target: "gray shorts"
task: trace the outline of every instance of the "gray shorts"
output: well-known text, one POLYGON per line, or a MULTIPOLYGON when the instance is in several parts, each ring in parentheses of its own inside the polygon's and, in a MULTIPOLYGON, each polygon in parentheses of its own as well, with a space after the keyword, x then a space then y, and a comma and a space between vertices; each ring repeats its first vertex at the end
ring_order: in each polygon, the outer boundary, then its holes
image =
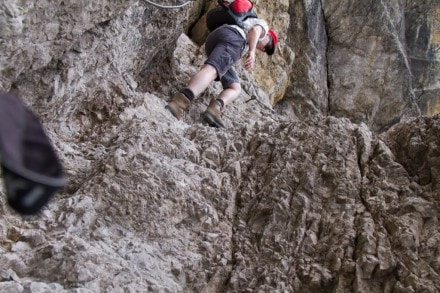
POLYGON ((238 31, 228 25, 224 25, 211 32, 208 36, 205 45, 205 50, 208 57, 204 64, 210 64, 216 68, 218 75, 217 81, 221 81, 223 88, 227 88, 234 82, 239 82, 239 79, 232 67, 241 57, 245 46, 245 41, 238 31))

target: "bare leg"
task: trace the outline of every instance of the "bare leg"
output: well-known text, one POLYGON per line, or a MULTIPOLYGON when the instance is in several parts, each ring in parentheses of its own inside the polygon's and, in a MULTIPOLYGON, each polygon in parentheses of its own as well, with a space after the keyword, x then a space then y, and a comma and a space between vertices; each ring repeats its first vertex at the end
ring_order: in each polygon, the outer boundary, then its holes
MULTIPOLYGON (((190 80, 187 86, 188 89, 192 91, 194 98, 201 94, 217 76, 217 70, 212 65, 206 64, 201 67, 201 68, 190 80)), ((185 95, 184 92, 179 92, 173 97, 166 107, 177 119, 181 121, 185 121, 185 115, 191 105, 191 98, 185 95)))
POLYGON ((236 100, 239 96, 241 91, 241 87, 240 83, 237 82, 233 83, 229 86, 230 87, 224 89, 217 98, 223 100, 225 106, 231 103, 236 100))
POLYGON ((195 98, 196 97, 202 93, 210 84, 212 82, 217 78, 217 70, 212 65, 208 64, 204 64, 200 70, 191 78, 187 86, 194 94, 195 98))
POLYGON ((211 126, 225 129, 226 127, 221 117, 221 112, 223 111, 223 107, 233 102, 238 98, 241 91, 241 85, 237 82, 233 82, 229 87, 224 89, 217 98, 213 98, 210 103, 207 109, 203 114, 204 120, 211 126), (223 103, 219 102, 222 101, 223 103))

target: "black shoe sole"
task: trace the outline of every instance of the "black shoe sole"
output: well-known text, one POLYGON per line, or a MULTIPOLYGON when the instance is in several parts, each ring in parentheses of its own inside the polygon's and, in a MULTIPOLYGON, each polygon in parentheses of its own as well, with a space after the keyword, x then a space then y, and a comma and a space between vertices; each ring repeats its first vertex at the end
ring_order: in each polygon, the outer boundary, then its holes
POLYGON ((222 122, 220 121, 213 115, 209 112, 207 112, 207 111, 203 113, 202 116, 203 117, 205 122, 209 124, 210 126, 223 129, 227 129, 226 128, 222 122))

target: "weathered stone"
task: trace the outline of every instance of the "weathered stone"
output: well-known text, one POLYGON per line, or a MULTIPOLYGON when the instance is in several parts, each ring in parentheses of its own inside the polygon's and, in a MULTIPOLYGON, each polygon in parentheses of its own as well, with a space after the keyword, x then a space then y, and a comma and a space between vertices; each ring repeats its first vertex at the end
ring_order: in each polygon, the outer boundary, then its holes
POLYGON ((414 91, 423 114, 431 116, 440 113, 440 75, 439 71, 440 63, 440 5, 434 1, 425 1, 421 2, 409 2, 405 8, 405 15, 407 27, 405 35, 408 46, 408 51, 413 77, 414 91))
POLYGON ((187 123, 178 122, 164 107, 169 99, 204 62, 203 25, 194 26, 193 34, 187 33, 203 14, 206 1, 193 1, 182 9, 160 9, 142 1, 38 1, 31 3, 10 0, 0 4, 1 44, 1 90, 16 89, 39 115, 64 164, 70 182, 37 217, 20 217, 7 205, 4 188, 0 186, 0 292, 383 292, 438 292, 440 288, 439 212, 440 180, 440 116, 416 117, 399 121, 402 116, 418 115, 414 98, 420 89, 436 102, 436 13, 427 14, 405 2, 319 1, 255 1, 256 7, 280 36, 280 47, 272 58, 259 53, 257 67, 250 73, 237 66, 243 85, 241 99, 224 109, 228 132, 205 126, 199 117, 211 98, 222 90, 216 82, 192 104, 187 123), (419 65, 414 60, 427 57, 430 61, 419 65), (416 38, 415 32, 430 27, 416 38), (277 113, 271 108, 277 102, 277 113))

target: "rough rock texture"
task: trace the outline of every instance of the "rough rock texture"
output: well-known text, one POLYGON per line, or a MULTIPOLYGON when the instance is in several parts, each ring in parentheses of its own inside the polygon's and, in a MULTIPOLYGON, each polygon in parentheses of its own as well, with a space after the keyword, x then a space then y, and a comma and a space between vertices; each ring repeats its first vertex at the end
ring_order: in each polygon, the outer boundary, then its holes
POLYGON ((291 77, 291 83, 280 106, 281 111, 290 107, 297 116, 304 117, 316 113, 329 114, 341 117, 348 117, 354 122, 364 122, 374 130, 383 131, 404 117, 415 116, 419 111, 426 115, 433 115, 439 112, 440 95, 439 91, 440 29, 440 4, 436 1, 379 1, 349 0, 325 1, 314 0, 310 1, 290 1, 289 13, 291 17, 286 44, 293 48, 296 56, 291 77))
MULTIPOLYGON (((200 114, 220 88, 216 83, 194 102, 187 123, 178 122, 164 108, 170 95, 180 88, 204 61, 203 49, 195 35, 203 39, 203 26, 197 23, 209 1, 195 1, 179 10, 160 9, 142 1, 6 1, 0 2, 0 65, 0 90, 17 90, 41 118, 64 163, 70 182, 40 215, 33 217, 18 216, 6 204, 4 189, 0 188, 0 292, 438 292, 440 288, 440 230, 439 225, 440 175, 440 115, 418 116, 419 107, 426 115, 438 113, 438 26, 438 3, 421 0, 417 9, 404 1, 370 1, 338 1, 254 1, 280 35, 280 47, 273 59, 261 55, 253 73, 236 66, 243 82, 242 98, 225 110, 226 132, 201 124, 200 114), (270 107, 280 98, 275 111, 270 107)), ((162 2, 173 6, 183 2, 171 1, 162 2)))
POLYGON ((440 92, 439 88, 440 82, 439 72, 440 64, 440 4, 432 5, 432 1, 425 1, 420 3, 407 1, 410 3, 405 7, 405 15, 407 28, 405 34, 408 51, 410 65, 413 76, 413 81, 414 91, 421 109, 426 115, 432 115, 440 112, 440 92))

